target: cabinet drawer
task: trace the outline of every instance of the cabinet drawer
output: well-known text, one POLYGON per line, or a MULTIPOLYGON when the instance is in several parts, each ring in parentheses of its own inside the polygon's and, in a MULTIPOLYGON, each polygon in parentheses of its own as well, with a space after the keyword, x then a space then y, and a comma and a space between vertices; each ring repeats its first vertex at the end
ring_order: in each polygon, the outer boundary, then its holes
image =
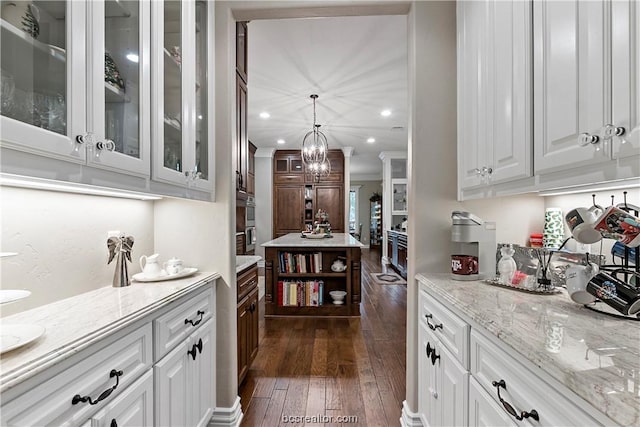
POLYGON ((529 418, 524 421, 532 426, 576 426, 595 425, 600 424, 578 408, 554 388, 529 371, 516 360, 475 330, 471 334, 471 374, 499 406, 503 407, 498 398, 496 387, 492 385, 493 381, 504 380, 505 388, 500 387, 500 396, 514 408, 519 415, 522 411, 537 410, 539 421, 529 418))
POLYGON ((58 426, 79 425, 96 411, 113 401, 146 370, 152 366, 152 331, 150 323, 142 327, 94 353, 88 355, 82 360, 10 402, 2 405, 2 415, 0 425, 5 426, 38 426, 53 425, 58 426), (72 403, 76 394, 81 397, 90 396, 93 402, 109 389, 112 393, 104 398, 101 402, 95 405, 85 402, 72 403), (122 375, 110 377, 111 370, 122 371, 122 375))
POLYGON ((237 279, 237 300, 239 301, 254 288, 258 286, 258 269, 256 264, 248 270, 241 272, 237 279))
POLYGON ((178 344, 183 341, 201 325, 212 316, 212 311, 214 306, 213 291, 210 287, 206 290, 196 295, 153 321, 154 335, 154 360, 158 361, 173 348, 178 344))
POLYGON ((122 427, 140 427, 153 426, 153 370, 149 369, 144 375, 133 384, 125 390, 115 399, 93 417, 91 427, 109 427, 113 426, 122 427))
POLYGON ((304 175, 302 174, 280 174, 276 173, 275 175, 274 173, 274 182, 277 183, 304 183, 304 175))
POLYGON ((466 370, 469 368, 469 351, 468 347, 470 326, 456 315, 441 304, 437 302, 422 289, 420 291, 420 304, 419 308, 420 318, 425 320, 431 329, 438 338, 447 348, 466 370))
POLYGON ((495 402, 492 398, 472 376, 469 381, 469 426, 485 426, 500 427, 504 426, 513 427, 519 426, 513 418, 504 410, 500 404, 495 402))

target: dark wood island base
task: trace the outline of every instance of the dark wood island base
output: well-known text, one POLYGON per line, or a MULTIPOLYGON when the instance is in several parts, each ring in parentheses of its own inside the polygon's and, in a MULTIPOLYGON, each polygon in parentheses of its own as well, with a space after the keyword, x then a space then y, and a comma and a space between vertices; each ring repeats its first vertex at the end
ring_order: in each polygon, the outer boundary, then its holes
POLYGON ((265 251, 265 317, 303 316, 308 317, 360 317, 361 287, 361 243, 348 234, 335 233, 332 238, 320 239, 304 239, 297 233, 292 233, 263 244, 265 251), (330 292, 335 290, 347 292, 342 304, 334 304, 330 292), (347 266, 344 271, 333 271, 332 266, 337 259, 347 266))

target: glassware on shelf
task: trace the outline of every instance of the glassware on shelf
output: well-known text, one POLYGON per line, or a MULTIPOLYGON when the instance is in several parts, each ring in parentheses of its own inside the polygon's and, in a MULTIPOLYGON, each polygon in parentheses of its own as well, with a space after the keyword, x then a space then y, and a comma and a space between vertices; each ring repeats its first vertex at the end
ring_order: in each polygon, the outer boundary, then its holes
POLYGON ((11 110, 14 104, 15 88, 15 81, 13 75, 4 69, 0 69, 1 100, 0 106, 2 115, 7 115, 11 110))

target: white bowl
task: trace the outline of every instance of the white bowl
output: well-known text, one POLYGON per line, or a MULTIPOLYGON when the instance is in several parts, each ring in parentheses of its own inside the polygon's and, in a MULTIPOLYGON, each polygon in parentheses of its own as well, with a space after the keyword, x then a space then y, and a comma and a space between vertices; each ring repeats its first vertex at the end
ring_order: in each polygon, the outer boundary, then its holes
POLYGON ((330 296, 332 297, 333 301, 334 304, 339 305, 344 304, 344 298, 346 295, 346 291, 335 290, 329 292, 330 296))

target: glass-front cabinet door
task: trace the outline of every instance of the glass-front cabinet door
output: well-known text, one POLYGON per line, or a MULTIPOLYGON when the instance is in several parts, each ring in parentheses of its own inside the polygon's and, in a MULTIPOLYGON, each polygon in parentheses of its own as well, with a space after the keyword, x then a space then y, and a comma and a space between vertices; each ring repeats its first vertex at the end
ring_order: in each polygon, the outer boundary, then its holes
POLYGON ((91 0, 87 7, 92 20, 88 30, 88 39, 91 44, 93 53, 88 64, 88 73, 90 85, 87 109, 88 131, 91 135, 87 148, 88 164, 141 176, 149 176, 150 166, 150 130, 149 123, 150 113, 147 107, 150 103, 150 3, 143 0, 91 0))
POLYGON ((407 213, 407 179, 392 179, 392 215, 403 215, 407 213))
POLYGON ((2 1, 0 12, 1 41, 0 72, 1 93, 0 106, 0 138, 2 146, 81 163, 85 162, 85 151, 74 137, 83 133, 85 128, 85 60, 86 50, 85 39, 86 3, 73 1, 2 1))
POLYGON ((214 69, 214 35, 212 30, 214 19, 214 4, 205 0, 196 0, 195 5, 195 25, 190 27, 195 37, 195 113, 195 145, 194 149, 195 157, 192 170, 195 174, 192 181, 194 187, 204 190, 213 190, 213 181, 210 175, 213 161, 213 145, 209 143, 213 140, 215 131, 213 114, 214 90, 213 76, 209 71, 214 69))
POLYGON ((214 7, 207 1, 184 0, 180 2, 171 0, 163 2, 152 2, 152 56, 152 83, 153 87, 152 106, 152 138, 156 147, 152 169, 152 175, 155 180, 206 190, 213 190, 210 166, 213 160, 210 141, 213 137, 213 81, 209 71, 213 69, 213 33, 209 29, 209 23, 213 21, 214 7))

